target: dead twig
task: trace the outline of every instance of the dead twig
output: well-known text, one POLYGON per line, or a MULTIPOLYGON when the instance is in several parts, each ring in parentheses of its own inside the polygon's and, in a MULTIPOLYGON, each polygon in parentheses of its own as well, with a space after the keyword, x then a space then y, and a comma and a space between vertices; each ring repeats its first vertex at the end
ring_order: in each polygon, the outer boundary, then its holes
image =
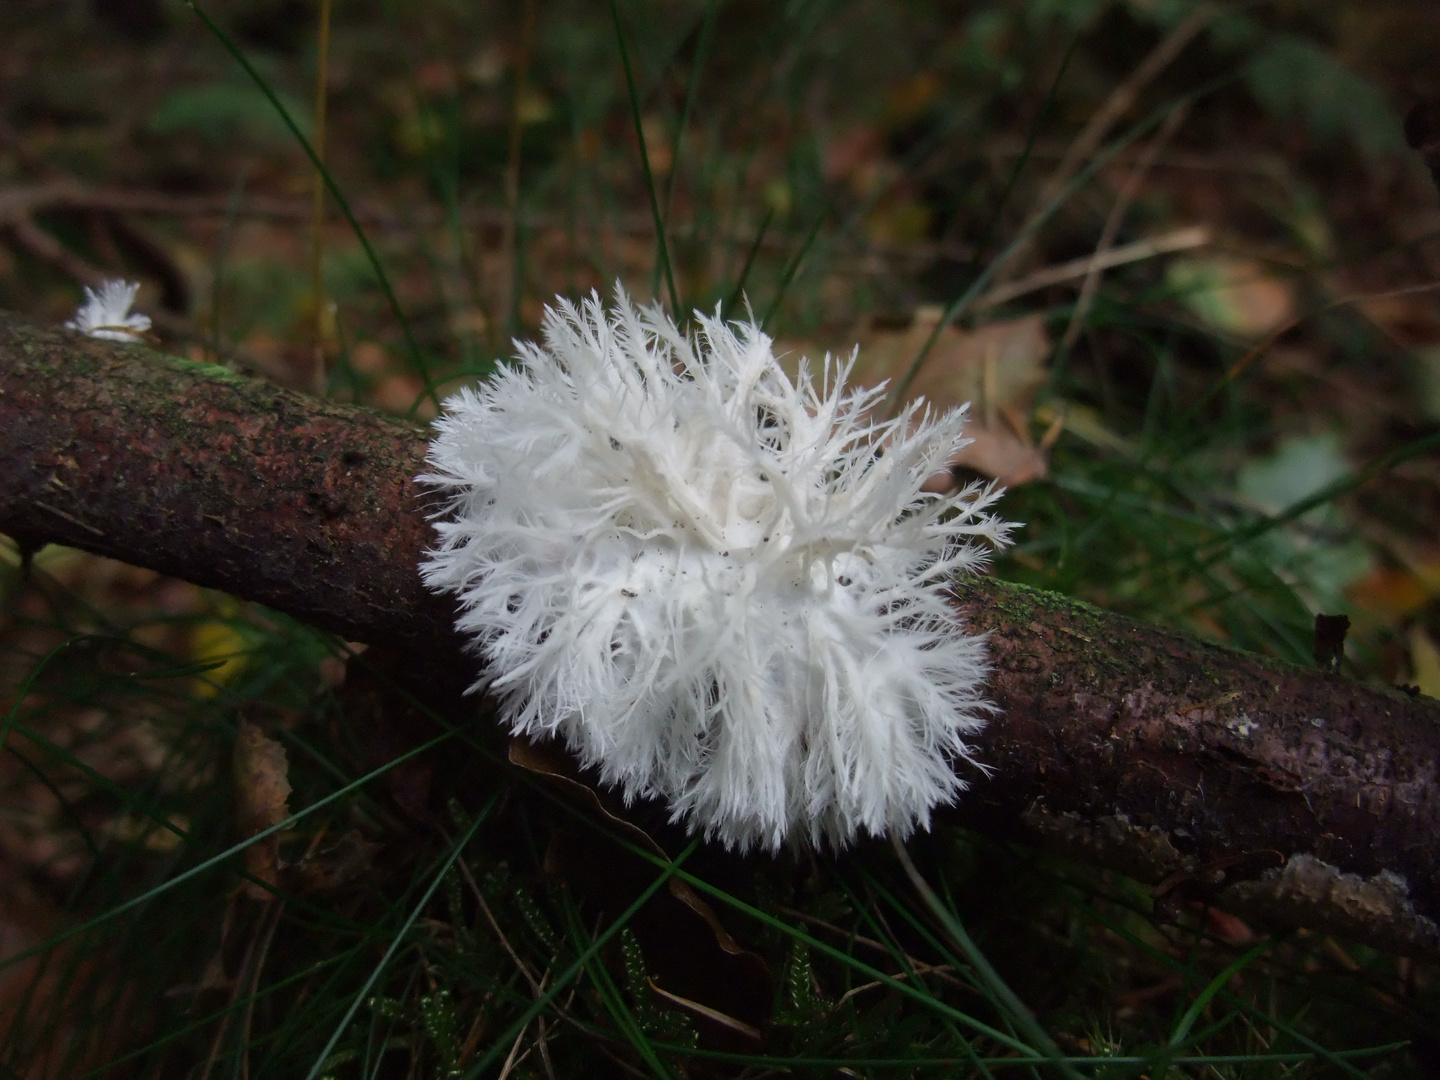
POLYGON ((1060 347, 1065 350, 1072 348, 1082 331, 1105 267, 1099 263, 1111 249, 1125 216, 1152 168, 1159 153, 1179 129, 1190 113, 1189 103, 1183 103, 1170 112, 1157 134, 1149 143, 1123 184, 1103 228, 1060 347))
MULTIPOLYGON (((1047 211, 1082 167, 1093 158, 1115 126, 1133 108, 1141 93, 1165 70, 1223 9, 1219 5, 1202 3, 1171 30, 1124 80, 1114 87, 1102 105, 1092 115, 1072 142, 1052 174, 1041 186, 1035 199, 1031 222, 1047 211)), ((1023 264, 1034 243, 1034 237, 1022 244, 1017 245, 996 275, 1000 281, 1023 264)), ((1017 235, 1022 235, 1030 227, 1028 223, 1017 235)))
MULTIPOLYGON (((1248 920, 1315 927, 1399 953, 1435 954, 1440 939, 1440 705, 1199 641, 1194 637, 990 579, 955 581, 956 604, 973 631, 985 632, 993 669, 986 691, 1002 710, 974 740, 975 754, 991 768, 943 818, 1000 837, 1037 842, 1151 883, 1241 851, 1277 852, 1278 856, 1234 867, 1201 898, 1248 920)), ((473 671, 455 634, 453 605, 427 592, 416 570, 432 537, 425 492, 412 481, 424 468, 427 435, 418 427, 127 345, 95 341, 0 314, 0 530, 30 543, 63 542, 263 603, 351 640, 379 642, 410 658, 416 685, 441 709, 454 708, 473 671), (222 443, 214 435, 221 430, 245 434, 222 443)), ((1400 460, 1384 458, 1364 478, 1400 460)))
POLYGON ((1213 241, 1211 230, 1205 226, 1190 226, 1150 238, 1038 270, 1018 281, 996 287, 981 296, 972 307, 972 311, 995 307, 1048 287, 1081 278, 1126 264, 1207 245, 1213 241))

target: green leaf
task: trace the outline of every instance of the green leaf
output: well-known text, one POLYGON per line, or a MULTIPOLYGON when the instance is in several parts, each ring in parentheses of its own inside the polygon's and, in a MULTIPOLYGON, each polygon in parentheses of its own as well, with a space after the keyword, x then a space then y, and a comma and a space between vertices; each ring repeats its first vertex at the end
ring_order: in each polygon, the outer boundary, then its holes
POLYGON ((1279 37, 1252 59, 1244 71, 1247 85, 1258 102, 1278 121, 1302 120, 1315 140, 1329 144, 1347 141, 1370 161, 1406 151, 1400 120, 1377 87, 1368 80, 1342 66, 1333 56, 1312 42, 1288 35, 1279 37))
MULTIPOLYGON (((1368 548, 1361 540, 1349 536, 1344 515, 1332 503, 1311 509, 1292 526, 1262 538, 1262 548, 1272 563, 1289 571, 1320 608, 1339 609, 1345 588, 1368 572, 1373 562, 1368 548)), ((1325 490, 1352 472, 1336 435, 1326 434, 1292 437, 1280 442, 1273 455, 1248 462, 1237 472, 1236 489, 1241 499, 1271 515, 1325 490)))
MULTIPOLYGON (((262 143, 281 143, 289 138, 288 130, 263 94, 253 86, 226 81, 202 86, 178 89, 163 98, 149 118, 147 129, 156 134, 171 134, 184 131, 197 131, 207 142, 217 145, 239 137, 262 143)), ((292 116, 305 116, 306 107, 291 96, 278 93, 292 116)))

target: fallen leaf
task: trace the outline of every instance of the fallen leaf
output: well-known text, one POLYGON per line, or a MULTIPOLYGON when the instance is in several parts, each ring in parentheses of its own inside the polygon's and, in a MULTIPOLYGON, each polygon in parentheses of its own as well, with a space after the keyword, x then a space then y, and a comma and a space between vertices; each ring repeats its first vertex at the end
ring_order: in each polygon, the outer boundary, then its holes
MULTIPOLYGON (((1001 405, 1026 412, 1046 379, 1044 362, 1052 347, 1039 315, 1017 319, 993 322, 969 331, 952 326, 943 329, 908 389, 910 398, 922 396, 940 410, 971 402, 973 416, 990 424, 1001 405)), ((899 330, 873 329, 862 338, 854 378, 857 385, 870 386, 902 378, 929 339, 943 314, 939 307, 921 307, 908 327, 899 330)))
MULTIPOLYGON (((1365 295, 1356 301, 1356 305, 1364 315, 1399 343, 1409 349, 1418 349, 1440 345, 1440 316, 1433 294, 1390 295, 1365 295)), ((1341 295, 1353 295, 1363 289, 1341 284, 1341 295)))
MULTIPOLYGON (((1052 345, 1038 315, 994 322, 972 330, 950 327, 941 330, 908 390, 910 398, 922 397, 940 411, 969 403, 970 411, 965 436, 973 441, 957 453, 950 463, 995 479, 1011 488, 1046 476, 1050 439, 1037 446, 1029 436, 1027 420, 1036 395, 1046 379, 1044 364, 1052 345)), ((872 387, 902 379, 931 336, 944 313, 939 307, 920 307, 907 325, 898 328, 874 326, 862 336, 852 380, 857 387, 872 387)), ((777 344, 777 352, 814 359, 824 351, 801 341, 777 344)), ((926 483, 926 490, 943 491, 953 487, 953 480, 939 473, 926 483)))
POLYGON ((1404 618, 1424 607, 1435 593, 1435 589, 1420 577, 1408 569, 1378 567, 1348 587, 1345 596, 1359 608, 1384 619, 1404 618))
MULTIPOLYGON (((288 776, 288 761, 284 747, 251 721, 242 718, 238 726, 233 767, 236 790, 238 827, 242 838, 247 839, 279 824, 289 818, 288 798, 291 792, 288 776)), ((280 865, 278 834, 273 833, 264 839, 251 844, 244 851, 245 866, 250 875, 272 886, 277 884, 280 865)), ((257 900, 267 900, 272 894, 255 881, 246 879, 241 885, 246 894, 257 900)))
MULTIPOLYGON (((1357 536, 1342 507, 1330 502, 1311 509, 1295 522, 1269 532, 1256 542, 1276 566, 1284 567, 1304 589, 1313 607, 1340 610, 1345 591, 1371 571, 1375 560, 1370 547, 1357 536)), ((1348 476, 1352 472, 1340 438, 1332 433, 1283 437, 1270 455, 1249 460, 1236 471, 1236 496, 1244 503, 1266 514, 1277 514, 1348 476)))
POLYGON ((355 344, 350 350, 348 359, 351 369, 363 375, 376 376, 386 372, 391 366, 391 360, 384 346, 372 341, 364 341, 355 344))
POLYGON ((1257 936, 1252 928, 1243 920, 1236 916, 1207 905, 1204 909, 1205 920, 1211 932, 1228 944, 1235 946, 1247 945, 1255 941, 1257 936))
POLYGON ((1008 427, 990 427, 984 424, 972 424, 967 426, 965 434, 970 443, 961 449, 951 460, 952 467, 963 467, 995 479, 1004 487, 1011 488, 1042 478, 1048 474, 1047 454, 1029 440, 1008 427))
POLYGON ((377 385, 370 396, 375 407, 394 414, 405 415, 415 406, 415 418, 422 420, 432 419, 438 414, 433 399, 428 396, 422 397, 425 392, 425 384, 419 377, 408 374, 395 374, 385 379, 377 385))
POLYGON ((1295 318, 1296 304, 1293 283, 1274 275, 1260 262, 1221 255, 1172 260, 1166 271, 1166 281, 1178 294, 1177 299, 1211 329, 1246 339, 1257 339, 1280 329, 1295 318))
POLYGON ((301 892, 332 891, 371 874, 383 845, 366 839, 357 829, 350 829, 334 843, 307 855, 296 863, 287 868, 287 879, 301 892))
POLYGON ((188 646, 189 658, 196 663, 218 662, 218 666, 202 673, 191 680, 192 691, 197 697, 208 698, 217 695, 226 684, 234 681, 247 668, 250 645, 234 622, 240 607, 239 602, 225 597, 221 602, 215 618, 197 622, 190 631, 188 646))
MULTIPOLYGON (((1247 460, 1236 473, 1236 494, 1248 504, 1268 514, 1280 513, 1299 501, 1316 494, 1350 474, 1351 468, 1340 437, 1326 431, 1320 434, 1287 436, 1278 441, 1272 454, 1247 460)), ((1318 507, 1305 515, 1304 521, 1318 523, 1333 515, 1326 507, 1318 507)))
POLYGON ((475 336, 483 336, 489 333, 490 329, 489 319, 481 309, 473 307, 465 307, 457 310, 450 316, 449 325, 451 333, 456 337, 475 336))

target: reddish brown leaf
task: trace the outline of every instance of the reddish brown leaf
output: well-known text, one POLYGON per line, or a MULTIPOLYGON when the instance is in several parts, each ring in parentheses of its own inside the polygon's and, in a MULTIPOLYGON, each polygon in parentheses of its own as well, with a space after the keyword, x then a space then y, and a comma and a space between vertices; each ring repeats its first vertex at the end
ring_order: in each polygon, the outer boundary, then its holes
MULTIPOLYGON (((267 735, 259 726, 243 718, 239 724, 234 752, 233 770, 236 789, 238 827, 242 837, 252 837, 281 823, 289 817, 288 798, 291 791, 286 753, 282 745, 267 735)), ((245 867, 253 877, 273 886, 278 882, 279 863, 278 834, 272 834, 245 848, 245 867)), ((254 881, 246 880, 243 890, 254 899, 263 900, 272 894, 254 881)))

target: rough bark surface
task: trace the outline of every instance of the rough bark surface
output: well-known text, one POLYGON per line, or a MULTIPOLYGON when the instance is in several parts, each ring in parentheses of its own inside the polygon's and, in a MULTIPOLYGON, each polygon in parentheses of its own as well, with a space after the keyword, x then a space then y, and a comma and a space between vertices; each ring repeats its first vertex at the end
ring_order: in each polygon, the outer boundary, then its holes
POLYGON ((1005 715, 982 735, 982 758, 995 773, 974 783, 960 812, 993 828, 1013 820, 1065 853, 1089 856, 1147 881, 1178 883, 1232 911, 1361 935, 1396 951, 1432 951, 1440 945, 1433 919, 1440 907, 1440 704, 1213 645, 1177 631, 1151 626, 1059 596, 991 580, 978 580, 959 589, 971 626, 989 630, 995 672, 990 686, 1005 715))
POLYGON ((0 530, 25 543, 60 542, 259 601, 349 639, 388 642, 398 649, 425 652, 442 643, 455 649, 451 605, 426 591, 413 570, 428 539, 422 492, 411 480, 422 468, 426 442, 422 428, 365 410, 323 402, 212 366, 29 324, 0 311, 0 530))
MULTIPOLYGON (((1178 887, 1254 919, 1328 929, 1402 953, 1440 950, 1440 705, 1222 648, 1059 597, 988 579, 962 584, 958 598, 973 627, 989 631, 995 669, 992 692, 1004 711, 976 743, 993 776, 979 777, 952 817, 990 832, 1040 842, 1159 884, 1157 894, 1178 887)), ((328 404, 212 367, 38 327, 0 312, 0 530, 25 544, 62 543, 161 571, 271 606, 352 640, 384 645, 432 668, 467 675, 447 603, 426 593, 415 571, 429 537, 422 492, 413 484, 426 448, 423 429, 355 408, 328 404)))

